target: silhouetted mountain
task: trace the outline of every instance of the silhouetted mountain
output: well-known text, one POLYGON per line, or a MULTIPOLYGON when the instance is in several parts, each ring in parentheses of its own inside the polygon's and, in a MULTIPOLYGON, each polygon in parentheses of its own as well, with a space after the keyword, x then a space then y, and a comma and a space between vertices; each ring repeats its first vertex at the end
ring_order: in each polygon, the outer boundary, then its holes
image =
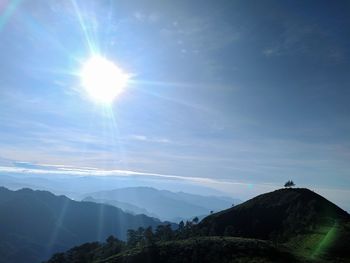
POLYGON ((348 213, 329 201, 323 197, 307 189, 281 189, 266 194, 260 195, 246 202, 234 207, 209 216, 202 220, 198 227, 197 231, 204 235, 215 235, 236 236, 250 238, 267 239, 279 244, 283 243, 286 246, 295 254, 305 259, 322 260, 333 262, 350 262, 350 254, 348 246, 350 243, 350 217, 348 213))
POLYGON ((336 222, 349 220, 350 217, 348 213, 326 199, 310 190, 300 188, 292 189, 282 189, 272 192, 260 195, 246 202, 226 210, 213 214, 202 220, 199 227, 206 228, 209 232, 211 231, 217 235, 222 235, 225 233, 234 236, 248 237, 264 239, 285 238, 307 231, 316 229, 319 225, 334 225, 336 222))
POLYGON ((78 202, 71 200, 64 196, 57 196, 45 191, 34 191, 30 189, 24 189, 16 191, 11 191, 2 187, 0 189, 0 262, 39 262, 55 252, 64 250, 68 248, 85 242, 103 240, 108 236, 112 234, 121 239, 125 239, 127 229, 132 229, 140 227, 156 226, 162 223, 158 219, 152 218, 142 215, 134 215, 128 214, 119 209, 112 206, 93 203, 91 202, 78 202))
POLYGON ((132 210, 132 206, 146 209, 149 215, 156 215, 159 219, 179 222, 181 220, 191 219, 196 216, 208 215, 212 211, 219 211, 223 209, 231 207, 234 202, 238 203, 239 201, 228 197, 208 196, 195 195, 182 192, 175 193, 167 190, 159 190, 149 187, 129 187, 107 191, 103 191, 87 194, 87 196, 91 197, 101 203, 106 203, 118 206, 118 202, 120 203, 129 204, 129 209, 135 213, 138 213, 139 209, 135 210, 132 210))

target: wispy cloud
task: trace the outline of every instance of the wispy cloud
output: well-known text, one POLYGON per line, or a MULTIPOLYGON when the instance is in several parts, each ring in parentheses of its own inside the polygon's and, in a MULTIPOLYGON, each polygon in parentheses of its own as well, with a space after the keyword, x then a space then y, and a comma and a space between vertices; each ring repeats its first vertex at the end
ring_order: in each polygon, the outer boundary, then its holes
POLYGON ((302 22, 289 21, 283 24, 283 29, 278 37, 273 39, 274 42, 262 50, 263 55, 267 57, 279 56, 284 55, 299 54, 326 59, 331 62, 341 62, 344 58, 344 51, 331 40, 334 38, 334 32, 330 31, 315 24, 309 24, 302 22))
MULTIPOLYGON (((150 172, 116 169, 110 169, 110 170, 93 167, 79 167, 68 165, 56 164, 34 163, 30 162, 14 161, 12 166, 0 166, 0 172, 8 173, 25 174, 44 174, 61 175, 84 176, 132 176, 153 177, 166 179, 187 181, 205 184, 220 184, 239 185, 243 185, 250 186, 252 183, 248 183, 230 180, 218 179, 203 177, 187 176, 183 176, 171 174, 165 174, 150 172)), ((264 183, 264 185, 271 186, 275 185, 271 183, 264 183)))
POLYGON ((140 11, 135 11, 137 12, 134 12, 133 16, 137 21, 151 23, 155 23, 159 21, 160 17, 160 15, 153 12, 154 13, 148 13, 140 11))
POLYGON ((144 135, 130 135, 129 138, 133 140, 146 142, 159 143, 171 143, 172 141, 166 138, 153 137, 149 137, 144 135))
POLYGON ((281 54, 281 51, 279 47, 270 47, 265 49, 264 49, 262 53, 267 57, 273 56, 277 56, 281 54))
MULTIPOLYGON (((162 179, 166 179, 186 181, 199 183, 206 184, 214 184, 218 185, 222 184, 235 185, 242 185, 251 186, 252 183, 236 181, 232 180, 202 177, 190 176, 183 176, 171 174, 165 174, 150 172, 139 171, 118 169, 102 169, 94 167, 77 167, 69 165, 53 164, 36 163, 26 162, 13 162, 13 166, 0 166, 0 172, 10 173, 25 174, 44 174, 61 175, 84 176, 140 176, 149 178, 154 177, 162 179)), ((272 183, 260 183, 260 185, 273 186, 278 186, 272 183)))

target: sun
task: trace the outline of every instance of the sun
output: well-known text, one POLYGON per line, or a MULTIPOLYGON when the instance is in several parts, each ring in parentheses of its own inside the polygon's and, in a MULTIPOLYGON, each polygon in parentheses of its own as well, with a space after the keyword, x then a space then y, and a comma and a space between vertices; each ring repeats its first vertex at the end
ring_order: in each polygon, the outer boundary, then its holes
POLYGON ((125 88, 130 78, 131 77, 127 74, 119 67, 111 61, 101 56, 95 55, 88 59, 83 65, 80 74, 82 86, 83 86, 88 94, 95 102, 100 103, 107 104, 111 104, 117 96, 121 94, 125 88))

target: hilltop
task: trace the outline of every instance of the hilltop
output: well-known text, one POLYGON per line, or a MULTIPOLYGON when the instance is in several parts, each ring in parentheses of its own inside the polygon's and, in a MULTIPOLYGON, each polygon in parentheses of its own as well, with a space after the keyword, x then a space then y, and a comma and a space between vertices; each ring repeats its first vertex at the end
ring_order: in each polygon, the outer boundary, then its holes
POLYGON ((317 229, 318 227, 327 225, 332 226, 336 223, 350 220, 350 215, 345 211, 318 194, 308 189, 302 188, 286 188, 260 195, 241 204, 226 210, 211 215, 207 217, 201 222, 199 227, 203 230, 206 229, 209 234, 224 235, 256 238, 263 239, 279 239, 286 240, 292 236, 317 229))

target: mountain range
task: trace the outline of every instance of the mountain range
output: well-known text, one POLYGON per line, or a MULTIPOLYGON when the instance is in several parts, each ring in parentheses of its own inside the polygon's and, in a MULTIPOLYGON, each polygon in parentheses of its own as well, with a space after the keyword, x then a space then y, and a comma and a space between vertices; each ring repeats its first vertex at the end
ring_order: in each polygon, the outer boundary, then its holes
POLYGON ((160 190, 149 187, 128 187, 106 191, 102 191, 86 194, 83 200, 110 204, 123 209, 124 210, 136 214, 141 213, 167 221, 178 222, 182 220, 191 220, 195 217, 203 218, 204 216, 209 215, 211 211, 219 211, 230 207, 241 202, 240 200, 227 197, 213 196, 205 196, 192 194, 181 192, 173 192, 165 190, 160 190))
POLYGON ((99 204, 88 202, 80 202, 74 201, 64 196, 58 196, 46 191, 34 191, 30 189, 24 189, 12 191, 1 186, 0 191, 0 262, 23 262, 27 263, 34 262, 39 262, 50 256, 54 252, 62 251, 67 249, 72 246, 91 241, 98 241, 105 240, 109 235, 113 235, 122 240, 126 240, 126 233, 128 229, 134 229, 141 227, 156 226, 163 223, 157 219, 142 215, 133 215, 126 213, 120 209, 109 205, 99 204))
MULTIPOLYGON (((165 189, 174 192, 181 190, 187 193, 191 193, 201 195, 221 196, 225 194, 212 188, 190 183, 186 181, 169 180, 156 178, 145 178, 142 176, 131 175, 127 176, 102 176, 94 175, 93 171, 88 175, 70 175, 68 170, 66 175, 63 170, 53 170, 50 172, 60 172, 57 174, 47 173, 39 169, 34 169, 34 171, 27 174, 12 172, 1 172, 0 181, 0 185, 13 190, 17 190, 23 188, 29 188, 39 190, 45 190, 60 195, 65 195, 70 198, 76 200, 80 200, 81 196, 92 192, 105 191, 123 188, 136 187, 152 187, 158 189, 165 189)), ((36 168, 31 166, 25 166, 23 167, 15 167, 15 168, 24 170, 34 168, 36 168)))

